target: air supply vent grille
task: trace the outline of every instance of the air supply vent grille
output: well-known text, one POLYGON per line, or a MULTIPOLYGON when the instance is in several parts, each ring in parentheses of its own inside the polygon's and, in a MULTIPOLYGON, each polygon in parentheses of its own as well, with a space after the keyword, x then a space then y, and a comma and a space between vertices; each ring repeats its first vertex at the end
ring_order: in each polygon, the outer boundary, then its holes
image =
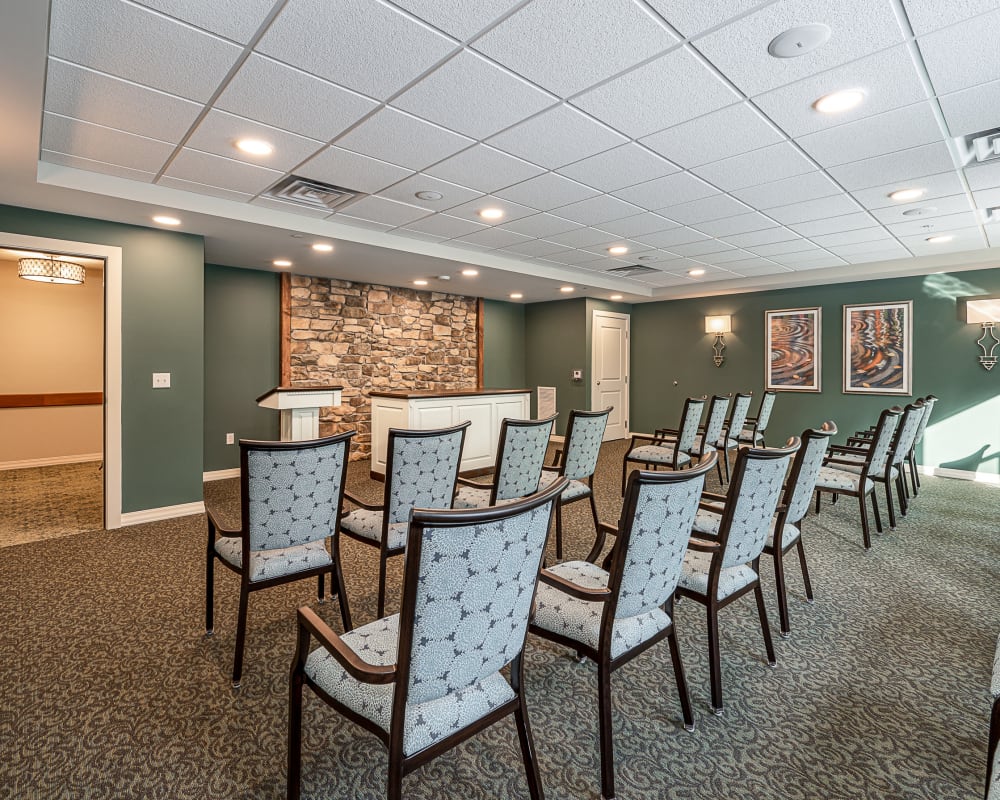
POLYGON ((287 202, 313 208, 321 208, 333 210, 356 197, 361 193, 352 190, 314 180, 291 175, 278 183, 266 192, 267 196, 287 202))
POLYGON ((661 270, 645 265, 630 265, 626 266, 618 267, 612 269, 606 270, 607 273, 622 277, 632 277, 661 272, 661 270))

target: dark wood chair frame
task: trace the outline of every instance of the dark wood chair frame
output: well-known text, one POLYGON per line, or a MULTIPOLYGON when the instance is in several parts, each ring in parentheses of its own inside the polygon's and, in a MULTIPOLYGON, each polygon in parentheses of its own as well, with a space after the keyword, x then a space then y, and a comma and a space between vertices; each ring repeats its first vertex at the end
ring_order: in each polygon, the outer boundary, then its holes
POLYGON ((382 504, 370 504, 358 498, 349 492, 345 492, 345 497, 353 504, 367 510, 382 511, 382 529, 379 543, 339 527, 340 533, 366 545, 379 548, 379 572, 377 618, 384 617, 387 564, 389 558, 405 553, 405 547, 390 548, 388 540, 389 515, 388 510, 393 487, 391 478, 394 464, 394 441, 396 437, 404 437, 412 439, 430 438, 461 430, 461 439, 459 449, 459 459, 455 469, 455 478, 448 497, 454 497, 467 428, 472 424, 467 421, 448 428, 423 430, 390 428, 388 434, 384 491, 382 504))
POLYGON ((249 597, 250 593, 278 585, 317 576, 317 599, 321 604, 325 600, 324 576, 329 572, 331 594, 338 597, 344 631, 351 630, 352 624, 342 572, 338 537, 335 529, 330 532, 332 564, 253 583, 249 579, 250 565, 249 498, 248 454, 253 450, 301 450, 313 447, 324 447, 344 441, 344 470, 333 520, 338 519, 343 503, 351 438, 357 433, 353 430, 333 436, 306 442, 276 442, 249 440, 240 440, 240 502, 241 524, 239 529, 230 529, 221 524, 215 512, 207 506, 208 530, 206 557, 206 591, 205 620, 207 637, 214 636, 214 565, 216 560, 240 576, 240 594, 235 651, 232 675, 233 688, 240 688, 244 655, 249 597), (238 569, 222 559, 215 550, 216 535, 223 537, 240 537, 242 541, 242 566, 238 569))
MULTIPOLYGON (((604 534, 614 535, 617 539, 605 565, 609 573, 608 587, 601 589, 590 589, 579 586, 546 569, 541 570, 541 581, 575 598, 590 602, 598 602, 604 605, 598 647, 588 647, 571 638, 531 625, 530 632, 576 651, 580 659, 588 658, 596 662, 598 673, 598 699, 602 797, 615 798, 613 734, 611 699, 611 676, 613 672, 665 638, 668 642, 686 731, 694 731, 694 719, 674 623, 639 645, 615 658, 610 656, 616 611, 625 565, 625 560, 635 516, 641 485, 646 484, 671 483, 690 480, 711 471, 718 458, 713 452, 704 462, 689 470, 678 472, 633 471, 629 477, 621 518, 617 526, 600 522, 604 534)), ((663 608, 673 621, 673 597, 663 608)))
POLYGON ((725 468, 725 483, 729 483, 731 472, 729 455, 730 449, 739 450, 740 446, 739 437, 746 424, 748 417, 744 416, 743 421, 735 431, 734 419, 739 401, 743 398, 752 398, 752 392, 744 393, 737 392, 732 397, 729 419, 724 426, 720 441, 731 439, 737 444, 734 448, 716 447, 725 468))
MULTIPOLYGON (((699 420, 704 412, 704 408, 707 396, 685 398, 680 423, 678 429, 663 428, 657 429, 652 436, 641 434, 633 434, 629 447, 623 459, 621 489, 623 496, 625 491, 631 452, 641 442, 657 445, 668 445, 673 441, 674 445, 673 463, 666 468, 673 470, 678 470, 690 465, 694 462, 688 461, 682 466, 679 462, 680 453, 684 452, 688 455, 694 457, 691 452, 679 450, 676 446, 680 430, 684 429, 684 424, 692 412, 691 407, 695 405, 700 405, 699 420)), ((652 470, 656 466, 666 466, 661 464, 656 465, 649 463, 631 459, 631 463, 639 463, 644 465, 647 470, 652 470)))
MULTIPOLYGON (((764 436, 769 425, 771 413, 768 415, 768 419, 765 423, 764 428, 759 427, 761 414, 764 405, 767 401, 768 396, 773 396, 776 402, 777 392, 773 390, 765 390, 761 397, 761 401, 758 407, 757 415, 752 417, 748 416, 745 421, 744 430, 749 426, 751 432, 749 439, 742 439, 742 430, 736 433, 735 439, 756 447, 756 434, 761 433, 761 447, 767 446, 764 436)), ((773 404, 771 411, 773 414, 773 404)))
POLYGON ((990 800, 990 791, 993 778, 993 765, 997 748, 1000 743, 1000 695, 994 695, 993 702, 989 726, 986 771, 986 778, 984 800, 990 800))
MULTIPOLYGON (((708 498, 700 504, 707 510, 718 512, 718 498, 725 500, 718 536, 710 536, 699 531, 689 544, 689 549, 713 554, 708 577, 707 595, 680 587, 676 590, 678 596, 692 599, 706 606, 709 650, 711 694, 711 710, 718 715, 723 713, 723 704, 720 644, 718 621, 719 611, 750 592, 754 593, 769 666, 776 667, 776 658, 760 582, 759 557, 750 562, 757 579, 723 599, 718 600, 718 588, 721 575, 722 563, 734 517, 737 498, 742 488, 746 462, 752 459, 768 460, 786 457, 796 452, 800 445, 798 437, 791 437, 782 448, 761 449, 742 448, 738 453, 727 495, 702 495, 708 498)), ((780 513, 787 509, 779 503, 776 511, 780 513)))
POLYGON ((561 478, 542 491, 518 502, 484 509, 437 511, 417 508, 412 512, 406 549, 409 554, 404 567, 402 604, 400 612, 398 656, 396 665, 377 666, 364 661, 307 606, 298 610, 298 640, 290 672, 287 777, 287 800, 299 800, 301 784, 301 761, 303 688, 306 684, 320 697, 342 715, 374 734, 388 749, 389 760, 387 786, 387 800, 402 800, 402 777, 510 714, 514 714, 530 796, 534 800, 543 800, 543 791, 528 717, 524 686, 523 641, 518 655, 510 665, 510 683, 516 696, 474 723, 408 757, 403 754, 405 715, 423 533, 425 528, 461 527, 492 522, 554 501, 568 483, 561 478), (378 725, 341 704, 315 684, 304 671, 313 636, 347 673, 359 681, 372 684, 386 684, 395 682, 390 730, 386 732, 378 725))

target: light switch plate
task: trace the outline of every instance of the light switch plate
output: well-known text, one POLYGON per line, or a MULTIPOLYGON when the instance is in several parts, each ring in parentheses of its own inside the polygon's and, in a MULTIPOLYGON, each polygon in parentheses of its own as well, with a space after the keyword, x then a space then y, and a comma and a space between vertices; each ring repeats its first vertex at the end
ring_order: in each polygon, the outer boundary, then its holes
POLYGON ((154 389, 161 388, 170 388, 171 382, 171 373, 152 373, 152 386, 154 389))
POLYGON ((226 433, 226 445, 233 445, 235 442, 235 433, 226 433))

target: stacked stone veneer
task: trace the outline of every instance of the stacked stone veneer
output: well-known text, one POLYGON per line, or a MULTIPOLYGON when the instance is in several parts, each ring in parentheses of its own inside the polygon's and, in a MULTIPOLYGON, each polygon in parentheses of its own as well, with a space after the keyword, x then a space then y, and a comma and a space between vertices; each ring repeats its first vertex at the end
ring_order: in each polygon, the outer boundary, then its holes
POLYGON ((475 298, 304 276, 291 276, 289 367, 292 385, 343 384, 343 406, 322 411, 320 422, 321 437, 351 429, 357 430, 351 459, 368 458, 371 450, 371 390, 432 390, 468 388, 477 385, 477 302, 475 298))

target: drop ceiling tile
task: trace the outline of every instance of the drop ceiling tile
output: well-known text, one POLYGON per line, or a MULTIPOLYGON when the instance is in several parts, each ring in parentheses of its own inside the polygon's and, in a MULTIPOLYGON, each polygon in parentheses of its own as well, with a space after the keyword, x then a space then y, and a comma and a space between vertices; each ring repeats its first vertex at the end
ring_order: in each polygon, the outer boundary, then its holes
POLYGON ((1000 188, 983 190, 972 192, 976 207, 983 210, 995 207, 1000 206, 1000 188))
MULTIPOLYGON (((251 205, 260 206, 287 213, 315 218, 326 218, 331 216, 332 210, 327 208, 312 208, 293 203, 287 202, 264 196, 261 196, 254 199, 250 202, 251 205)), ((165 182, 161 179, 161 183, 165 182)))
POLYGON ((668 265, 672 262, 677 262, 681 260, 677 255, 671 252, 663 250, 647 250, 636 258, 636 262, 645 265, 653 266, 658 269, 669 269, 668 265))
POLYGON ((569 252, 570 248, 541 239, 530 240, 502 248, 502 252, 539 258, 542 257, 547 257, 561 253, 569 252))
POLYGON ((942 173, 955 168, 947 146, 943 141, 933 143, 830 168, 828 172, 833 179, 837 181, 849 192, 892 183, 909 181, 917 177, 942 173))
POLYGON ((695 257, 709 261, 713 261, 712 255, 721 254, 727 251, 737 250, 731 245, 713 238, 710 238, 705 240, 697 242, 675 245, 671 247, 671 251, 679 256, 688 257, 695 257))
POLYGON ((996 161, 983 164, 979 164, 965 168, 964 172, 971 190, 975 192, 992 189, 1000 186, 1000 161, 996 161))
POLYGON ((902 244, 916 256, 941 254, 951 252, 957 252, 988 247, 987 243, 980 228, 976 227, 966 227, 958 229, 934 231, 934 235, 949 235, 953 237, 951 241, 944 243, 931 243, 926 241, 927 234, 908 235, 899 237, 902 244))
POLYGON ((991 129, 997 126, 998 118, 996 110, 1000 105, 1000 81, 987 82, 974 87, 939 97, 939 102, 952 136, 961 136, 991 129))
POLYGON ((980 217, 977 211, 965 211, 964 212, 945 215, 929 219, 921 218, 904 222, 887 224, 886 226, 893 235, 900 237, 919 234, 928 237, 939 235, 939 232, 975 227, 980 224, 980 217))
POLYGON ((871 242, 863 242, 829 247, 830 251, 839 256, 848 259, 859 256, 870 256, 874 254, 885 254, 884 258, 899 257, 906 257, 910 255, 909 251, 893 238, 871 242))
POLYGON ((185 147, 174 159, 164 173, 164 177, 170 177, 243 193, 256 194, 265 190, 282 176, 282 172, 190 149, 185 147))
POLYGON ((656 233, 678 227, 678 223, 659 215, 648 212, 617 220, 601 223, 602 229, 619 236, 630 237, 656 233))
POLYGON ((798 144, 824 167, 829 167, 862 160, 932 143, 941 139, 941 133, 930 104, 923 102, 797 138, 798 144))
POLYGON ((427 174, 486 193, 506 187, 543 173, 543 169, 490 147, 482 144, 478 144, 426 170, 427 174))
POLYGON ((678 172, 675 165, 635 143, 628 143, 560 168, 557 172, 605 192, 613 192, 622 188, 678 172))
POLYGON ((342 213, 357 218, 393 226, 404 226, 424 217, 429 213, 426 209, 374 196, 369 196, 353 202, 343 208, 342 213))
POLYGON ((873 210, 872 213, 882 224, 924 220, 962 212, 970 211, 970 202, 965 193, 948 197, 944 197, 929 201, 911 203, 873 210))
POLYGON ((1000 247, 1000 228, 994 225, 990 225, 986 230, 989 243, 991 247, 1000 247))
POLYGON ((492 221, 494 225, 505 225, 517 219, 534 215, 537 211, 514 202, 491 195, 487 195, 470 202, 464 203, 449 210, 450 215, 481 223, 485 221, 477 214, 481 210, 487 208, 498 208, 504 211, 504 215, 501 219, 492 221))
POLYGON ((182 20, 202 29, 238 42, 242 44, 247 44, 263 22, 273 6, 273 0, 217 0, 207 3, 202 0, 135 0, 140 4, 182 20))
POLYGON ((410 169, 419 170, 444 159, 466 148, 474 143, 471 139, 392 108, 384 108, 335 141, 337 146, 410 169))
POLYGON ((819 246, 809 240, 801 238, 786 241, 750 246, 746 248, 755 254, 762 256, 770 257, 794 253, 801 253, 820 250, 819 246))
POLYGON ((594 245, 582 248, 602 257, 620 261, 627 265, 634 263, 640 254, 652 251, 651 247, 640 242, 622 237, 614 237, 608 236, 604 241, 594 245), (623 246, 629 249, 627 253, 612 256, 608 251, 611 247, 623 246))
POLYGON ((343 213, 338 213, 335 218, 337 222, 350 225, 355 227, 382 232, 388 232, 393 226, 385 224, 353 217, 343 213))
POLYGON ((497 192, 497 196, 541 210, 548 210, 599 195, 599 192, 582 184, 554 173, 546 173, 497 192))
POLYGON ((702 0, 648 0, 649 4, 686 37, 691 37, 761 5, 766 0, 714 0, 709 3, 702 0))
POLYGON ((603 0, 599 3, 581 3, 576 0, 536 0, 512 15, 475 42, 476 49, 528 79, 561 97, 567 97, 634 66, 676 44, 679 39, 639 4, 628 0, 603 0))
POLYGON ((723 237, 736 234, 756 231, 776 227, 774 221, 757 212, 753 212, 699 223, 694 228, 712 236, 723 237))
POLYGON ((419 172, 396 184, 380 191, 378 196, 422 207, 435 212, 444 211, 456 205, 472 201, 483 194, 480 192, 429 176, 419 172), (416 197, 416 192, 436 191, 442 195, 441 200, 427 200, 416 197))
POLYGON ((876 226, 840 232, 813 236, 811 241, 823 247, 836 247, 861 243, 868 243, 880 241, 894 241, 892 236, 883 226, 876 226))
POLYGON ((309 178, 365 193, 375 193, 411 175, 412 171, 336 147, 331 145, 297 169, 296 174, 302 177, 309 178))
POLYGON ((784 142, 778 144, 701 166, 694 170, 695 173, 724 191, 733 191, 743 188, 810 172, 815 170, 815 166, 790 143, 784 142))
POLYGON ((454 238, 467 235, 477 231, 486 229, 488 226, 468 220, 455 217, 445 214, 435 214, 416 221, 407 225, 406 229, 445 238, 454 238))
POLYGON ((591 247, 605 241, 609 238, 609 233, 603 230, 587 227, 579 229, 545 237, 550 241, 562 244, 568 247, 580 248, 591 247))
POLYGON ((816 171, 784 179, 735 190, 731 193, 741 200, 760 210, 764 210, 797 202, 802 202, 838 194, 843 190, 823 171, 816 171))
POLYGON ((872 3, 867 0, 842 0, 832 3, 827 0, 780 0, 738 20, 697 40, 695 46, 742 90, 752 96, 883 49, 903 40, 890 3, 872 3), (812 23, 825 23, 834 33, 834 41, 802 58, 777 59, 769 55, 767 47, 772 38, 779 33, 797 26, 812 23))
POLYGON ((654 210, 676 205, 719 194, 718 190, 699 178, 689 173, 684 172, 674 174, 648 181, 616 191, 615 196, 633 203, 645 209, 654 210))
POLYGON ((44 113, 40 146, 44 149, 141 171, 156 173, 173 151, 173 145, 58 115, 44 113))
POLYGON ((994 11, 923 36, 917 41, 936 95, 947 94, 979 84, 984 77, 995 78, 1000 72, 1000 49, 996 45, 1000 32, 1000 11, 994 11))
POLYGON ((287 172, 323 148, 323 143, 280 130, 217 110, 210 110, 186 142, 186 147, 255 165, 287 172), (247 155, 235 147, 235 143, 244 138, 262 139, 274 146, 274 151, 269 157, 247 155))
POLYGON ((730 196, 722 194, 718 194, 678 205, 672 205, 662 209, 662 214, 680 223, 689 225, 741 214, 751 211, 750 207, 730 196))
POLYGON ((907 258, 912 258, 912 254, 905 248, 900 246, 896 249, 891 251, 887 250, 874 252, 862 253, 841 254, 846 261, 851 264, 865 264, 907 258))
POLYGON ((43 149, 41 153, 41 160, 46 162, 83 170, 105 174, 146 183, 150 183, 155 176, 154 172, 138 170, 71 155, 43 149))
POLYGON ((582 250, 576 249, 549 255, 547 258, 560 263, 573 266, 577 266, 588 263, 593 264, 595 260, 594 253, 582 250))
POLYGON ((255 195, 251 193, 235 191, 194 181, 185 180, 168 176, 164 176, 157 181, 157 185, 216 197, 237 202, 247 202, 255 195))
POLYGON ((832 254, 826 254, 804 257, 800 257, 796 254, 791 254, 786 256, 774 257, 775 261, 793 269, 797 271, 844 265, 847 263, 845 260, 832 254))
POLYGON ((783 224, 789 224, 842 215, 862 210, 861 206, 849 195, 843 194, 771 208, 767 212, 770 217, 783 224))
POLYGON ((712 265, 727 265, 732 262, 741 261, 753 258, 754 254, 746 250, 738 248, 721 252, 717 252, 705 254, 697 256, 697 260, 712 265))
POLYGON ((642 143, 669 159, 686 168, 691 168, 780 142, 785 138, 755 109, 747 103, 738 103, 670 128, 642 139, 642 143))
POLYGON ((739 96, 711 70, 686 49, 678 49, 587 92, 573 100, 574 104, 634 138, 640 138, 739 101, 739 96))
POLYGON ((176 143, 184 136, 202 109, 202 105, 55 59, 49 58, 45 97, 45 110, 130 133, 176 143))
POLYGON ((922 205, 941 197, 959 194, 964 190, 958 172, 950 171, 935 175, 925 176, 908 181, 904 181, 871 188, 855 190, 851 193, 861 205, 869 209, 900 207, 905 208, 912 205, 922 205), (924 195, 918 199, 901 203, 890 199, 888 195, 902 188, 919 188, 924 190, 924 195))
POLYGON ((791 241, 800 238, 792 231, 783 227, 774 227, 755 231, 725 236, 727 242, 739 247, 756 247, 762 245, 791 241))
POLYGON ((776 274, 786 274, 792 270, 781 265, 765 261, 760 262, 748 262, 744 264, 733 265, 733 271, 737 274, 743 277, 757 277, 776 274))
POLYGON ((420 17, 428 23, 461 40, 466 41, 512 8, 519 4, 520 0, 394 0, 395 4, 420 17))
POLYGON ((926 95, 912 60, 905 45, 900 45, 755 97, 754 102, 790 136, 797 137, 837 126, 923 101, 926 95), (824 96, 845 88, 854 87, 865 89, 865 101, 854 109, 837 114, 823 114, 811 107, 815 101, 824 96))
POLYGON ((999 0, 950 0, 946 4, 937 0, 903 0, 906 13, 914 32, 918 36, 992 10, 1000 6, 999 0))
POLYGON ((463 51, 393 101, 393 105, 448 128, 477 139, 484 139, 540 111, 556 102, 555 98, 506 70, 469 51, 463 51))
POLYGON ((860 212, 840 216, 794 224, 789 226, 799 234, 808 237, 872 227, 877 223, 868 213, 860 212))
POLYGON ((417 231, 404 227, 392 229, 391 234, 399 236, 409 239, 414 239, 436 243, 442 243, 447 242, 447 238, 417 231))
POLYGON ((674 246, 691 242, 702 241, 711 237, 687 227, 681 227, 662 232, 636 237, 639 241, 652 247, 670 250, 674 246))
POLYGON ((93 0, 84 4, 72 0, 56 0, 51 4, 49 54, 94 69, 191 100, 207 101, 242 52, 239 46, 146 9, 117 0, 93 0))
POLYGON ((367 0, 340 0, 336 4, 324 0, 297 0, 285 7, 257 45, 258 51, 315 75, 383 101, 415 79, 455 49, 453 41, 429 27, 414 21, 392 6, 367 0), (317 31, 337 31, 335 36, 316 35, 317 31))
POLYGON ((573 222, 552 214, 542 213, 526 217, 504 224, 498 227, 524 235, 539 238, 548 238, 553 235, 559 234, 578 229, 582 227, 579 223, 573 222))
POLYGON ((631 204, 609 195, 602 195, 561 207, 558 211, 559 216, 587 225, 597 225, 635 215, 643 210, 631 204))
POLYGON ((373 100, 297 69, 254 53, 243 65, 227 86, 215 104, 216 108, 327 143, 378 106, 373 100))
POLYGON ((620 145, 626 141, 624 137, 567 105, 560 105, 549 110, 491 138, 488 143, 502 150, 550 169, 554 169, 620 145))

